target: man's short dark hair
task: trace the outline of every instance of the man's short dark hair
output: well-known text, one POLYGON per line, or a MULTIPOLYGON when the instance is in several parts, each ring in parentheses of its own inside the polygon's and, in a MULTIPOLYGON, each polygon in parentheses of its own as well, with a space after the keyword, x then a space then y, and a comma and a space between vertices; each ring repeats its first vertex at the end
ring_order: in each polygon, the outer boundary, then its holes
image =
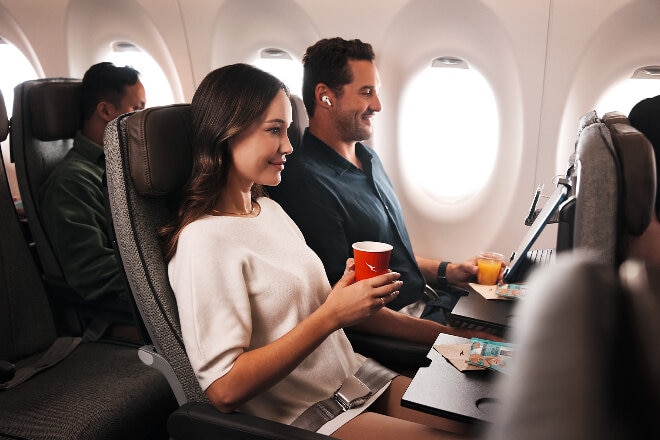
POLYGON ((98 103, 105 100, 111 103, 116 107, 120 106, 121 100, 124 96, 126 87, 136 84, 139 78, 139 72, 135 69, 129 66, 119 67, 110 62, 101 62, 90 67, 85 74, 82 81, 81 98, 81 108, 84 121, 90 118, 94 112, 98 103))
POLYGON ((348 64, 348 60, 359 60, 374 61, 375 55, 372 46, 358 39, 346 40, 335 36, 335 38, 323 39, 308 48, 303 58, 304 73, 303 77, 302 96, 308 115, 313 117, 315 102, 314 91, 317 84, 322 83, 326 85, 339 96, 341 96, 343 86, 353 81, 352 73, 348 64))

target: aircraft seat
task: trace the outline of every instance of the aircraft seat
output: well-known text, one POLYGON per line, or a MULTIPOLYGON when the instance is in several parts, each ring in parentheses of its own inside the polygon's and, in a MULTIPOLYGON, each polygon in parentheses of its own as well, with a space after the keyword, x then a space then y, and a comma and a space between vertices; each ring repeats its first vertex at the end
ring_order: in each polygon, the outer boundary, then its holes
POLYGON ((290 141, 294 150, 300 146, 302 141, 302 137, 306 128, 308 127, 309 121, 304 104, 301 98, 295 95, 291 95, 290 99, 292 107, 292 123, 287 132, 290 141))
POLYGON ((654 427, 655 416, 660 409, 660 356, 653 342, 660 329, 657 316, 660 311, 660 267, 630 257, 625 246, 627 236, 640 236, 648 227, 655 212, 656 184, 656 162, 652 146, 646 137, 630 125, 623 114, 610 112, 582 130, 578 144, 579 173, 577 199, 576 234, 581 230, 584 235, 574 237, 578 245, 574 252, 559 255, 556 264, 534 274, 528 283, 536 294, 521 304, 511 339, 518 347, 516 361, 511 372, 498 383, 501 401, 495 421, 487 433, 488 439, 585 438, 612 439, 641 437, 654 427), (550 359, 547 354, 562 352, 561 358, 550 359))
MULTIPOLYGON (((176 212, 178 191, 187 180, 192 165, 190 147, 191 129, 189 104, 177 104, 168 106, 150 108, 133 114, 121 116, 107 126, 105 136, 106 163, 108 192, 117 247, 136 304, 153 344, 142 348, 140 357, 147 363, 161 370, 168 379, 181 407, 170 419, 170 435, 174 438, 196 438, 194 432, 201 433, 233 432, 238 429, 246 433, 244 438, 260 438, 264 429, 272 431, 270 438, 328 438, 315 433, 241 414, 223 414, 213 408, 201 389, 187 357, 182 338, 175 297, 169 282, 166 263, 162 255, 157 229, 169 221, 176 212)), ((398 349, 395 341, 388 341, 387 356, 405 362, 409 357, 405 349, 409 345, 401 340, 398 349)), ((424 347, 424 357, 431 347, 424 347)), ((411 344, 415 351, 420 344, 411 344)))
POLYGON ((39 213, 38 204, 39 189, 50 173, 72 148, 74 135, 82 126, 82 117, 80 109, 80 98, 81 80, 70 78, 46 78, 23 82, 16 86, 10 142, 11 155, 16 167, 16 175, 29 230, 36 252, 46 287, 56 309, 58 326, 71 333, 80 333, 92 319, 130 324, 134 323, 134 317, 124 309, 106 300, 86 301, 67 284, 62 269, 44 228, 44 220, 39 213))
MULTIPOLYGON (((79 337, 58 336, 52 312, 42 279, 24 236, 11 194, 3 160, 0 152, 0 282, 0 394, 0 438, 25 439, 90 439, 109 438, 134 439, 163 438, 167 417, 177 406, 166 381, 159 373, 143 365, 136 356, 136 347, 98 342, 81 342, 79 337)), ((8 125, 4 101, 0 92, 0 140, 7 137, 8 125)))

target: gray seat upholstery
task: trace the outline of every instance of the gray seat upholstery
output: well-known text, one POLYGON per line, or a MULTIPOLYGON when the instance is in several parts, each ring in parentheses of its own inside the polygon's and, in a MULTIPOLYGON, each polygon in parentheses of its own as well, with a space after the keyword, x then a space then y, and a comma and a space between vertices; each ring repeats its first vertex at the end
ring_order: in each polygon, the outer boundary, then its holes
POLYGON ((181 407, 171 417, 168 425, 170 436, 176 439, 218 438, 221 434, 233 438, 292 438, 319 439, 328 437, 282 424, 239 413, 222 414, 212 406, 201 389, 187 357, 182 339, 175 298, 169 283, 166 264, 161 252, 157 229, 171 219, 177 208, 176 197, 179 190, 187 180, 192 165, 190 145, 191 131, 189 107, 186 103, 168 106, 151 108, 129 115, 124 115, 107 125, 105 138, 107 181, 113 224, 120 256, 132 293, 153 345, 142 348, 140 356, 143 361, 165 373, 181 407))
POLYGON ((31 237, 33 241, 47 291, 56 309, 57 324, 67 331, 74 333, 82 331, 92 319, 133 324, 134 318, 126 308, 106 300, 86 301, 67 284, 61 267, 44 227, 45 220, 40 216, 38 205, 39 189, 51 172, 72 148, 75 134, 82 126, 82 117, 80 109, 81 80, 69 78, 46 78, 23 82, 16 86, 10 143, 13 160, 16 166, 16 175, 31 237))
MULTIPOLYGON (((139 361, 136 348, 115 344, 96 342, 82 342, 62 360, 14 387, 0 391, 0 438, 27 439, 98 439, 102 438, 131 439, 162 438, 167 417, 177 406, 166 381, 160 373, 145 366, 139 361)), ((9 188, 3 162, 0 158, 0 276, 0 360, 15 365, 17 372, 41 358, 58 337, 48 298, 40 275, 21 228, 9 188)), ((0 93, 0 134, 3 140, 8 132, 4 102, 0 93)))
POLYGON ((573 241, 573 248, 587 250, 603 261, 613 264, 619 264, 625 257, 625 244, 622 240, 624 233, 639 235, 647 226, 653 206, 648 204, 650 200, 655 198, 655 189, 651 190, 648 184, 652 179, 655 183, 656 175, 654 153, 651 145, 644 135, 630 125, 624 115, 612 112, 580 129, 576 150, 577 174, 577 186, 573 241))

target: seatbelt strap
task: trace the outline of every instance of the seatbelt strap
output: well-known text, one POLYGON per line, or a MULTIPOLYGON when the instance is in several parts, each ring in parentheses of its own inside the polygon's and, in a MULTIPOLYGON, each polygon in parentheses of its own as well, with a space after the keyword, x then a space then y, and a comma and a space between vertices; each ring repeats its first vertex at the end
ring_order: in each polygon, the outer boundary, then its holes
POLYGON ((398 374, 379 364, 372 359, 368 359, 353 376, 348 377, 337 390, 333 396, 318 402, 312 405, 293 421, 292 426, 316 432, 326 423, 349 409, 361 406, 374 394, 394 378, 398 374))
POLYGON ((49 349, 40 357, 34 362, 28 365, 23 366, 17 370, 13 378, 7 382, 0 384, 0 390, 6 390, 14 387, 24 382, 39 372, 44 370, 58 363, 65 358, 78 346, 81 341, 81 337, 59 337, 53 343, 49 349))

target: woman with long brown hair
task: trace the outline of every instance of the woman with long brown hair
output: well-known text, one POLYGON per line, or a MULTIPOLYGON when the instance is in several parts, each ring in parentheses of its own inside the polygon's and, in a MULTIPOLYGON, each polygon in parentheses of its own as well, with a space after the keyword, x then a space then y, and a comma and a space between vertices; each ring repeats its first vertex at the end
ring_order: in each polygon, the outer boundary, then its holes
POLYGON ((193 168, 176 218, 162 231, 170 281, 176 296, 184 342, 199 383, 212 403, 222 412, 239 411, 343 438, 448 438, 453 434, 429 427, 447 428, 446 420, 402 408, 399 400, 409 380, 354 352, 342 329, 348 326, 375 333, 432 344, 439 332, 438 324, 391 311, 384 306, 396 297, 401 283, 398 273, 392 272, 355 283, 352 258, 348 260, 344 277, 331 288, 320 259, 306 244, 298 228, 277 203, 266 197, 262 185, 277 185, 292 148, 286 133, 292 117, 288 91, 285 85, 270 74, 245 64, 235 64, 212 71, 201 83, 191 102, 193 130, 193 168))

